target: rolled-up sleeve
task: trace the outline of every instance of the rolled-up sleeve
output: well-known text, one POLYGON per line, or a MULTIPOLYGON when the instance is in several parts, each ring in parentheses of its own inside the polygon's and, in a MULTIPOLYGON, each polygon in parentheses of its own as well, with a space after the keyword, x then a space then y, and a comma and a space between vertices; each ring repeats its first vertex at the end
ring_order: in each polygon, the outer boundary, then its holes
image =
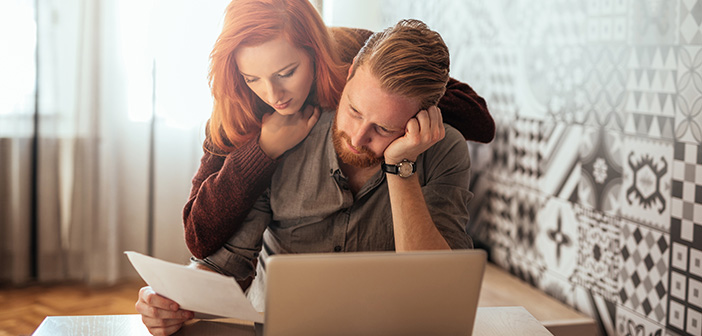
POLYGON ((424 167, 423 174, 422 192, 431 216, 437 228, 452 249, 466 249, 473 248, 472 240, 465 230, 470 219, 468 205, 474 194, 469 190, 471 174, 471 164, 469 152, 466 142, 457 130, 445 124, 446 128, 446 137, 423 154, 421 163, 424 167))
POLYGON ((263 238, 263 234, 271 221, 272 216, 269 199, 270 191, 268 190, 261 195, 243 223, 223 246, 214 253, 201 260, 194 260, 205 264, 218 272, 233 277, 238 280, 242 280, 255 275, 255 262, 261 250, 263 238))

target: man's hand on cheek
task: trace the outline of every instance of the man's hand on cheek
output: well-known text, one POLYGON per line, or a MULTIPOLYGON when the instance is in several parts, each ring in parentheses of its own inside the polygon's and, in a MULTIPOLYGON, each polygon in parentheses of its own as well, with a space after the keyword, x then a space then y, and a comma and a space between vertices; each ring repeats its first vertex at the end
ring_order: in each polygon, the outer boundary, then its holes
POLYGON ((439 141, 444 138, 445 134, 441 113, 438 107, 433 106, 428 109, 420 111, 417 115, 408 121, 405 134, 392 142, 386 149, 384 153, 385 162, 388 164, 395 164, 405 159, 412 161, 416 161, 418 155, 422 153, 439 141))

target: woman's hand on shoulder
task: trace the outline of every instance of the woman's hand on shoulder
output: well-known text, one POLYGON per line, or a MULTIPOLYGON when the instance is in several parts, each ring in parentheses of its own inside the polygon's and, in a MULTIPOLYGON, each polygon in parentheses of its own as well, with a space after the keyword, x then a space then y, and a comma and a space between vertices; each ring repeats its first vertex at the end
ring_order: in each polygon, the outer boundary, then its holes
POLYGON ((259 140, 259 144, 264 153, 272 159, 276 159, 281 156, 284 152, 292 148, 301 142, 309 133, 318 120, 320 115, 320 111, 318 107, 307 105, 298 113, 291 115, 282 115, 276 112, 265 115, 262 119, 262 127, 259 140))

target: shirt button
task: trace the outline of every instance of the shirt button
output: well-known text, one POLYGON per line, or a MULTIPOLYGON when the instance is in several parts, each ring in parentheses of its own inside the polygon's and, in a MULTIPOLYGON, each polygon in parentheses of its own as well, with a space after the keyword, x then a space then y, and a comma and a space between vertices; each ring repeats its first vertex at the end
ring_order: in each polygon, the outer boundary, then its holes
POLYGON ((334 247, 334 251, 336 252, 340 252, 342 249, 342 247, 337 245, 337 246, 334 247))

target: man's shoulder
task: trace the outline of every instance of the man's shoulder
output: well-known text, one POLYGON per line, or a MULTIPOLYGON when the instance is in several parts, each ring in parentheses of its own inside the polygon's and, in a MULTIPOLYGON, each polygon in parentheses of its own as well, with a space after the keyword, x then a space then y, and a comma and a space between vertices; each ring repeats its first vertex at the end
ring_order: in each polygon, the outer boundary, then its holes
POLYGON ((335 112, 326 110, 328 111, 321 111, 319 119, 310 131, 308 135, 302 143, 304 144, 311 142, 308 140, 318 141, 322 138, 326 137, 331 128, 332 123, 335 112))
POLYGON ((455 128, 452 126, 448 124, 444 123, 445 131, 445 139, 447 139, 452 142, 457 141, 465 142, 464 138, 460 132, 455 128))
POLYGON ((445 128, 445 134, 444 138, 435 144, 420 156, 425 165, 425 169, 431 169, 429 168, 443 165, 463 165, 470 166, 470 157, 467 143, 461 133, 456 129, 448 124, 444 124, 445 128))
POLYGON ((304 155, 308 155, 311 153, 315 153, 323 149, 331 131, 331 128, 335 112, 333 111, 322 111, 317 122, 310 131, 306 138, 302 142, 292 149, 286 152, 286 157, 304 155))
POLYGON ((325 134, 330 129, 336 112, 333 110, 325 110, 320 113, 319 119, 313 128, 310 133, 320 132, 325 134))
POLYGON ((462 144, 461 145, 467 149, 467 145, 465 140, 463 136, 457 129, 452 126, 448 124, 444 123, 445 131, 445 135, 443 139, 432 147, 453 147, 458 144, 462 144))

